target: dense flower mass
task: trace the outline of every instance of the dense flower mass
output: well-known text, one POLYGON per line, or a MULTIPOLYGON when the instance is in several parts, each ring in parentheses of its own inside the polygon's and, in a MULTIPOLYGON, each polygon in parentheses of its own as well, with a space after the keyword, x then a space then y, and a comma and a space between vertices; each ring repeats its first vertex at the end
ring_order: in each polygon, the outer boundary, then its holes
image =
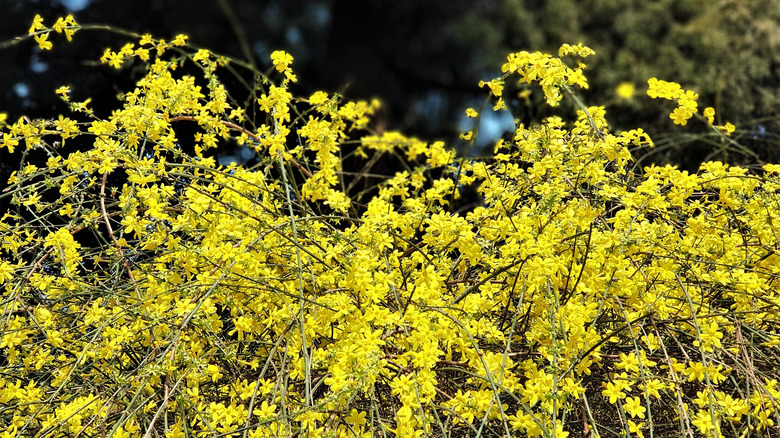
MULTIPOLYGON (((553 116, 534 126, 517 125, 514 135, 497 143, 490 159, 460 158, 442 142, 430 143, 394 132, 372 132, 370 121, 378 102, 349 102, 321 90, 305 98, 293 95, 293 56, 281 51, 271 54, 272 77, 253 71, 252 99, 233 99, 219 75, 249 66, 188 45, 185 35, 168 42, 141 35, 118 50, 106 49, 101 61, 114 69, 135 62, 147 71, 107 118, 95 117, 87 102, 70 102, 67 85, 56 90, 73 110, 72 116, 3 123, 0 149, 40 151, 48 157, 45 167, 23 162, 3 193, 15 206, 0 221, 0 436, 232 437, 477 436, 769 436, 777 432, 780 386, 775 371, 780 364, 780 239, 780 165, 766 165, 758 172, 709 161, 694 175, 671 166, 636 169, 629 148, 653 146, 643 129, 612 132, 603 107, 583 105, 571 87, 587 87, 583 63, 571 69, 563 58, 590 56, 588 47, 564 45, 558 55, 522 52, 510 55, 500 77, 482 83, 499 111, 506 80, 541 90, 552 106, 568 96, 581 107, 573 121, 553 116), (344 169, 345 155, 370 163, 382 156, 396 156, 403 168, 369 191, 357 193, 344 169), (205 152, 232 141, 253 148, 259 164, 221 166, 205 152), (482 203, 465 213, 451 207, 466 186, 477 187, 482 203), (180 142, 194 143, 193 153, 185 153, 180 142)), ((682 125, 697 111, 696 94, 672 83, 651 79, 649 95, 678 101, 671 118, 682 125)), ((30 31, 41 44, 46 29, 37 16, 30 31)), ((54 26, 66 32, 77 25, 68 17, 54 26)), ((712 124, 714 111, 707 107, 702 114, 712 124)))

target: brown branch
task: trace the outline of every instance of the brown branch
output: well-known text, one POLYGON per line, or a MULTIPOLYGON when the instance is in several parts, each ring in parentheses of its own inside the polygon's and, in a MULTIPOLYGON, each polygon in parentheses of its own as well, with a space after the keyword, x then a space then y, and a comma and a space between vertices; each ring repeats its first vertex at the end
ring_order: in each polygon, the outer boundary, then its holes
POLYGON ((15 315, 27 313, 32 313, 35 309, 31 306, 27 306, 12 310, 4 311, 1 316, 15 315))
MULTIPOLYGON (((39 269, 43 262, 53 251, 55 247, 53 247, 37 260, 33 264, 32 268, 24 280, 28 281, 35 272, 39 269)), ((71 231, 71 234, 76 234, 74 233, 80 230, 78 229, 71 231)))

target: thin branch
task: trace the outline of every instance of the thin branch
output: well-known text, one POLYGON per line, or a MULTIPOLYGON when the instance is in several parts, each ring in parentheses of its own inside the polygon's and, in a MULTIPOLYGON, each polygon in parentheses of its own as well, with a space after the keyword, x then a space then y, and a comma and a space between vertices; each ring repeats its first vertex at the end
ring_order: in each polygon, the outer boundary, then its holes
POLYGON ((217 0, 225 16, 237 38, 238 42, 247 61, 254 70, 258 70, 245 32, 243 27, 239 21, 237 16, 234 10, 228 1, 229 0, 217 0))
MULTIPOLYGON (((228 128, 245 134, 253 140, 259 142, 261 139, 251 131, 229 121, 220 120, 218 121, 228 128)), ((288 161, 302 172, 306 177, 311 178, 313 175, 298 162, 298 161, 291 157, 288 161)), ((176 116, 170 118, 168 122, 185 121, 189 121, 198 122, 196 118, 192 116, 176 116)))
MULTIPOLYGON (((124 256, 124 252, 121 247, 115 236, 109 220, 105 205, 105 196, 106 198, 105 189, 107 180, 108 172, 104 172, 102 178, 100 193, 100 205, 103 218, 111 239, 114 243, 122 260, 129 277, 135 286, 137 283, 127 260, 124 256)), ((136 293, 137 291, 137 285, 136 287, 136 293)))

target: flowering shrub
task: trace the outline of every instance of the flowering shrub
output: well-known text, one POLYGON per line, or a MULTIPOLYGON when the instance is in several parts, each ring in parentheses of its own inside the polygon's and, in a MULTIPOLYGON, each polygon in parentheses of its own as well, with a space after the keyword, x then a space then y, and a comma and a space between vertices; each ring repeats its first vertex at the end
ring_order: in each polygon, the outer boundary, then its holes
MULTIPOLYGON (((614 436, 768 436, 777 431, 778 368, 780 165, 765 165, 759 173, 710 161, 693 175, 670 166, 633 170, 630 148, 653 146, 644 131, 611 132, 602 107, 585 107, 573 90, 587 85, 580 59, 593 53, 588 47, 564 45, 557 56, 523 52, 510 55, 500 77, 484 83, 498 111, 506 80, 540 88, 551 106, 568 97, 581 106, 574 121, 551 116, 538 126, 518 126, 511 141, 499 141, 490 159, 460 159, 441 142, 429 143, 393 132, 370 133, 370 119, 377 103, 349 102, 320 90, 307 98, 292 95, 292 55, 275 51, 268 74, 207 50, 191 48, 183 35, 169 42, 141 35, 118 50, 106 49, 101 61, 116 69, 135 62, 147 72, 107 118, 97 117, 86 102, 71 102, 67 85, 56 90, 73 109, 73 116, 3 123, 1 149, 23 148, 48 154, 45 168, 24 162, 3 191, 16 207, 0 220, 1 337, 0 342, 0 436, 244 436, 614 436), (381 182, 366 200, 351 192, 342 154, 348 152, 367 161, 394 154, 405 168, 381 182), (204 152, 231 140, 255 149, 259 164, 220 166, 204 152), (245 105, 228 93, 219 75, 248 68, 257 81, 246 84, 252 99, 245 105), (483 202, 463 215, 450 208, 463 186, 477 186, 483 202), (180 148, 181 125, 197 126, 192 155, 180 148), (179 73, 183 68, 198 69, 200 76, 179 73)), ((649 94, 679 102, 671 117, 679 124, 697 114, 696 94, 672 83, 651 79, 649 94)), ((30 31, 43 49, 50 49, 49 30, 38 17, 30 31)), ((59 31, 80 29, 70 17, 61 21, 59 31)), ((712 126, 726 135, 733 127, 712 126)), ((712 109, 702 112, 712 125, 712 109)))

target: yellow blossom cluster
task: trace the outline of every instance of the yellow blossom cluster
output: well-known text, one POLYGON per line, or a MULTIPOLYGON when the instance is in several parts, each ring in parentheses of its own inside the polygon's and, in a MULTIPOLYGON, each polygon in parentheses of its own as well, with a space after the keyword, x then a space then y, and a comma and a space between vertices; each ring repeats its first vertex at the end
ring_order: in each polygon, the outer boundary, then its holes
MULTIPOLYGON (((511 74, 517 74, 518 82, 522 84, 536 83, 541 86, 549 105, 556 106, 561 99, 561 89, 575 84, 582 88, 588 88, 588 84, 583 72, 585 65, 580 63, 576 69, 569 68, 560 58, 567 55, 575 55, 581 57, 585 57, 595 54, 591 49, 580 44, 573 46, 565 44, 560 48, 558 57, 538 52, 531 53, 524 51, 511 54, 507 57, 507 62, 500 68, 505 78, 511 74)), ((496 88, 494 84, 490 87, 495 92, 496 88)))
POLYGON ((43 19, 40 15, 36 15, 30 28, 29 29, 28 34, 33 37, 36 42, 42 50, 50 50, 53 46, 52 42, 48 40, 49 35, 52 30, 58 33, 63 33, 68 41, 71 41, 74 34, 80 27, 71 14, 65 17, 59 17, 52 28, 47 28, 43 23, 43 19))
POLYGON ((690 90, 683 90, 678 83, 660 80, 651 77, 648 81, 648 88, 647 95, 653 98, 661 98, 669 100, 677 100, 679 106, 669 115, 675 124, 683 125, 687 125, 687 120, 691 118, 698 108, 697 100, 699 95, 690 90))
POLYGON ((274 51, 270 56, 274 66, 277 71, 284 74, 286 78, 292 82, 296 82, 297 78, 292 71, 290 67, 293 61, 293 57, 289 54, 283 51, 274 51))
MULTIPOLYGON (((698 108, 697 98, 700 96, 693 91, 682 89, 681 85, 677 83, 660 80, 656 78, 650 78, 648 81, 648 88, 647 95, 653 98, 660 98, 670 100, 677 100, 678 106, 670 113, 670 117, 674 123, 682 126, 686 125, 689 119, 697 112, 698 108)), ((714 125, 715 110, 711 107, 706 107, 702 114, 706 119, 709 125, 714 125)), ((723 133, 729 136, 735 130, 735 126, 728 122, 721 126, 714 127, 723 133)))
MULTIPOLYGON (((147 72, 106 119, 84 113, 87 103, 73 107, 73 116, 33 122, 24 118, 2 128, 2 148, 22 147, 49 155, 44 168, 24 162, 1 195, 15 206, 0 221, 0 436, 259 437, 609 436, 769 436, 777 430, 780 389, 774 370, 779 363, 780 165, 765 165, 760 173, 711 161, 692 174, 667 165, 634 170, 629 148, 653 146, 644 130, 610 131, 604 107, 582 105, 573 121, 553 116, 534 126, 518 125, 511 139, 499 141, 488 159, 461 159, 444 144, 370 129, 377 102, 350 102, 321 90, 305 98, 292 95, 292 56, 274 51, 270 77, 244 63, 190 47, 182 35, 170 43, 139 35, 137 40, 104 55, 104 62, 117 69, 134 62, 147 72), (209 150, 231 142, 247 145, 255 151, 257 165, 218 165, 209 150), (400 169, 365 191, 354 190, 380 157, 398 159, 400 169), (250 98, 234 99, 219 78, 239 67, 250 70, 250 98), (452 205, 466 186, 476 187, 482 202, 467 211, 456 212, 452 205), (357 177, 344 170, 346 155, 366 166, 357 177), (64 139, 78 139, 82 148, 65 147, 64 139), (185 63, 203 77, 180 73, 185 63)), ((593 53, 588 47, 564 45, 557 56, 523 52, 510 55, 501 78, 485 83, 500 108, 504 80, 513 78, 543 90, 551 106, 572 93, 570 85, 588 86, 580 66, 571 70, 560 57, 593 53)), ((658 80, 653 93, 695 104, 696 96, 658 80)))

